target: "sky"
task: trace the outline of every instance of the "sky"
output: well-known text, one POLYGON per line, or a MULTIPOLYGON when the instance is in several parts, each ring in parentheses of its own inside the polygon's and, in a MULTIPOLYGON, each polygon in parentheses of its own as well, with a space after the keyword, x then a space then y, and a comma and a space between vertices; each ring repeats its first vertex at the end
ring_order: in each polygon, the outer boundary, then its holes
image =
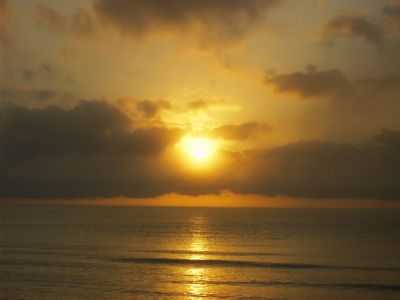
POLYGON ((76 0, 62 1, 40 0, 0 0, 0 171, 0 197, 3 201, 16 199, 69 200, 92 200, 120 203, 122 199, 138 199, 136 203, 212 205, 274 205, 300 203, 340 203, 345 206, 356 201, 376 206, 398 205, 400 197, 400 90, 400 1, 390 0, 302 0, 76 0))

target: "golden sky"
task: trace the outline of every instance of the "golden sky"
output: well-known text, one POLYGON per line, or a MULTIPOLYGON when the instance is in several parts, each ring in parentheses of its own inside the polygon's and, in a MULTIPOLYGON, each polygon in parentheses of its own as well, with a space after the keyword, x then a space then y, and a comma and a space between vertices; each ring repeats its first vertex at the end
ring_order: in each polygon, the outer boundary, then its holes
POLYGON ((333 199, 395 200, 399 198, 400 110, 400 59, 400 2, 368 0, 333 1, 325 0, 84 0, 55 1, 47 0, 0 0, 0 166, 2 170, 0 194, 1 198, 125 198, 180 197, 216 195, 215 203, 225 203, 224 192, 233 193, 236 199, 249 195, 257 203, 270 203, 268 198, 319 199, 320 203, 333 199))

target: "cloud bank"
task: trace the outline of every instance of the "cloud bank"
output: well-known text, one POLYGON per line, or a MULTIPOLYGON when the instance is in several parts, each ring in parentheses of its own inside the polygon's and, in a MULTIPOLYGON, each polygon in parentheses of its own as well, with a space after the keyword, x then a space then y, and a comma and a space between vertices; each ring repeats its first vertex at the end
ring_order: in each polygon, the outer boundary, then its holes
POLYGON ((380 47, 384 44, 384 31, 376 24, 372 22, 363 16, 338 16, 328 22, 324 27, 323 33, 323 37, 325 42, 331 43, 335 42, 339 38, 343 37, 352 38, 361 38, 374 45, 380 47))
POLYGON ((11 41, 8 31, 8 21, 10 13, 8 4, 7 0, 0 0, 0 47, 5 47, 10 45, 11 41))
MULTIPOLYGON (((238 193, 318 198, 363 198, 400 199, 400 188, 398 182, 400 175, 400 131, 385 130, 368 141, 359 144, 337 143, 326 141, 302 141, 266 150, 252 150, 245 153, 222 153, 227 163, 213 174, 202 178, 186 174, 176 162, 166 159, 166 154, 178 140, 181 134, 178 130, 161 127, 140 127, 117 107, 103 102, 95 101, 83 101, 71 110, 54 107, 42 108, 28 108, 12 105, 3 105, 0 109, 0 166, 2 171, 0 175, 0 197, 48 198, 111 197, 115 196, 138 197, 149 197, 171 193, 194 194, 215 193, 227 190, 238 193)), ((228 126, 222 129, 221 137, 246 139, 249 133, 262 125, 250 124, 241 126, 228 126)))
POLYGON ((43 197, 70 197, 128 194, 137 195, 157 192, 157 186, 151 186, 152 178, 144 173, 157 173, 156 159, 167 147, 175 142, 179 134, 176 130, 161 128, 134 128, 132 120, 114 106, 103 102, 89 101, 91 102, 81 102, 71 110, 52 107, 41 109, 31 109, 13 105, 2 106, 0 113, 0 165, 2 170, 0 196, 43 197), (144 177, 148 183, 140 184, 144 177))
POLYGON ((271 84, 278 93, 293 93, 304 99, 308 98, 329 97, 336 97, 348 93, 351 89, 351 83, 341 71, 337 69, 322 70, 318 70, 313 66, 309 66, 305 71, 293 72, 293 73, 266 75, 266 84, 271 84))
POLYGON ((234 41, 239 40, 264 16, 266 11, 280 3, 280 0, 221 0, 217 1, 209 0, 198 1, 192 0, 172 0, 168 1, 160 0, 139 0, 135 1, 125 0, 97 0, 94 7, 97 14, 103 21, 110 24, 116 28, 121 32, 136 38, 164 32, 185 33, 189 32, 199 35, 201 40, 205 43, 215 43, 223 41, 234 41))
POLYGON ((335 143, 327 141, 308 141, 295 143, 258 153, 256 157, 257 167, 251 170, 251 179, 241 187, 240 192, 250 192, 271 195, 286 195, 295 197, 320 198, 351 198, 400 199, 400 188, 398 183, 400 162, 399 158, 400 150, 400 131, 384 130, 379 134, 375 136, 367 142, 359 144, 335 143))
POLYGON ((216 128, 210 133, 214 136, 222 138, 226 140, 237 140, 242 141, 248 139, 252 137, 256 137, 270 132, 272 128, 269 124, 254 122, 246 122, 246 123, 231 125, 224 125, 216 128))
POLYGON ((97 25, 94 18, 90 12, 86 10, 82 9, 79 10, 72 15, 65 15, 61 13, 57 10, 49 6, 42 4, 37 4, 35 8, 34 14, 36 19, 39 24, 45 27, 50 31, 57 33, 71 34, 77 37, 85 37, 85 38, 93 36, 97 31, 97 25))
POLYGON ((383 11, 384 16, 398 28, 396 29, 400 29, 400 3, 395 3, 393 4, 384 6, 383 11))

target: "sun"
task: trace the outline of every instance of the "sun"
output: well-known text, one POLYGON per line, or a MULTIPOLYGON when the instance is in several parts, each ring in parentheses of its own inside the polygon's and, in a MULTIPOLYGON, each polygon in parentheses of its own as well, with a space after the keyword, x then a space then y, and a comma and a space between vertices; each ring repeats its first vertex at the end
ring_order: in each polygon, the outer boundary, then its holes
POLYGON ((180 145, 185 155, 193 162, 200 165, 208 164, 214 156, 217 150, 217 145, 215 141, 206 137, 202 137, 186 136, 181 140, 180 145))

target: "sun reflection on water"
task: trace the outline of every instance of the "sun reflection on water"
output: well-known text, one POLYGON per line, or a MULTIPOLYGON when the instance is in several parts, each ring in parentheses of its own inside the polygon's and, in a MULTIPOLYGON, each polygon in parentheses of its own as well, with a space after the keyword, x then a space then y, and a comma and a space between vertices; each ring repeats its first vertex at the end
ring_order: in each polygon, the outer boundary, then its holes
POLYGON ((205 252, 207 251, 207 244, 205 240, 201 237, 197 237, 194 237, 190 246, 190 255, 189 259, 194 260, 200 260, 206 258, 205 252))
MULTIPOLYGON (((208 245, 205 233, 207 226, 207 221, 204 217, 198 216, 191 219, 191 239, 189 247, 190 254, 188 259, 193 260, 201 260, 207 258, 205 253, 208 251, 208 245)), ((185 275, 189 278, 188 283, 185 287, 188 299, 198 299, 198 297, 204 297, 207 293, 207 286, 204 282, 208 280, 208 274, 209 270, 205 268, 196 266, 190 266, 185 271, 185 275)))
POLYGON ((190 256, 189 259, 194 260, 199 260, 205 258, 205 254, 208 250, 208 246, 206 238, 206 232, 207 222, 205 218, 201 216, 192 217, 190 230, 191 234, 191 239, 189 247, 190 256))
POLYGON ((195 299, 199 297, 205 296, 207 290, 207 286, 204 283, 205 280, 207 280, 207 270, 203 268, 197 267, 191 267, 186 270, 186 275, 190 278, 189 281, 190 283, 186 285, 186 292, 189 297, 189 299, 195 299))

